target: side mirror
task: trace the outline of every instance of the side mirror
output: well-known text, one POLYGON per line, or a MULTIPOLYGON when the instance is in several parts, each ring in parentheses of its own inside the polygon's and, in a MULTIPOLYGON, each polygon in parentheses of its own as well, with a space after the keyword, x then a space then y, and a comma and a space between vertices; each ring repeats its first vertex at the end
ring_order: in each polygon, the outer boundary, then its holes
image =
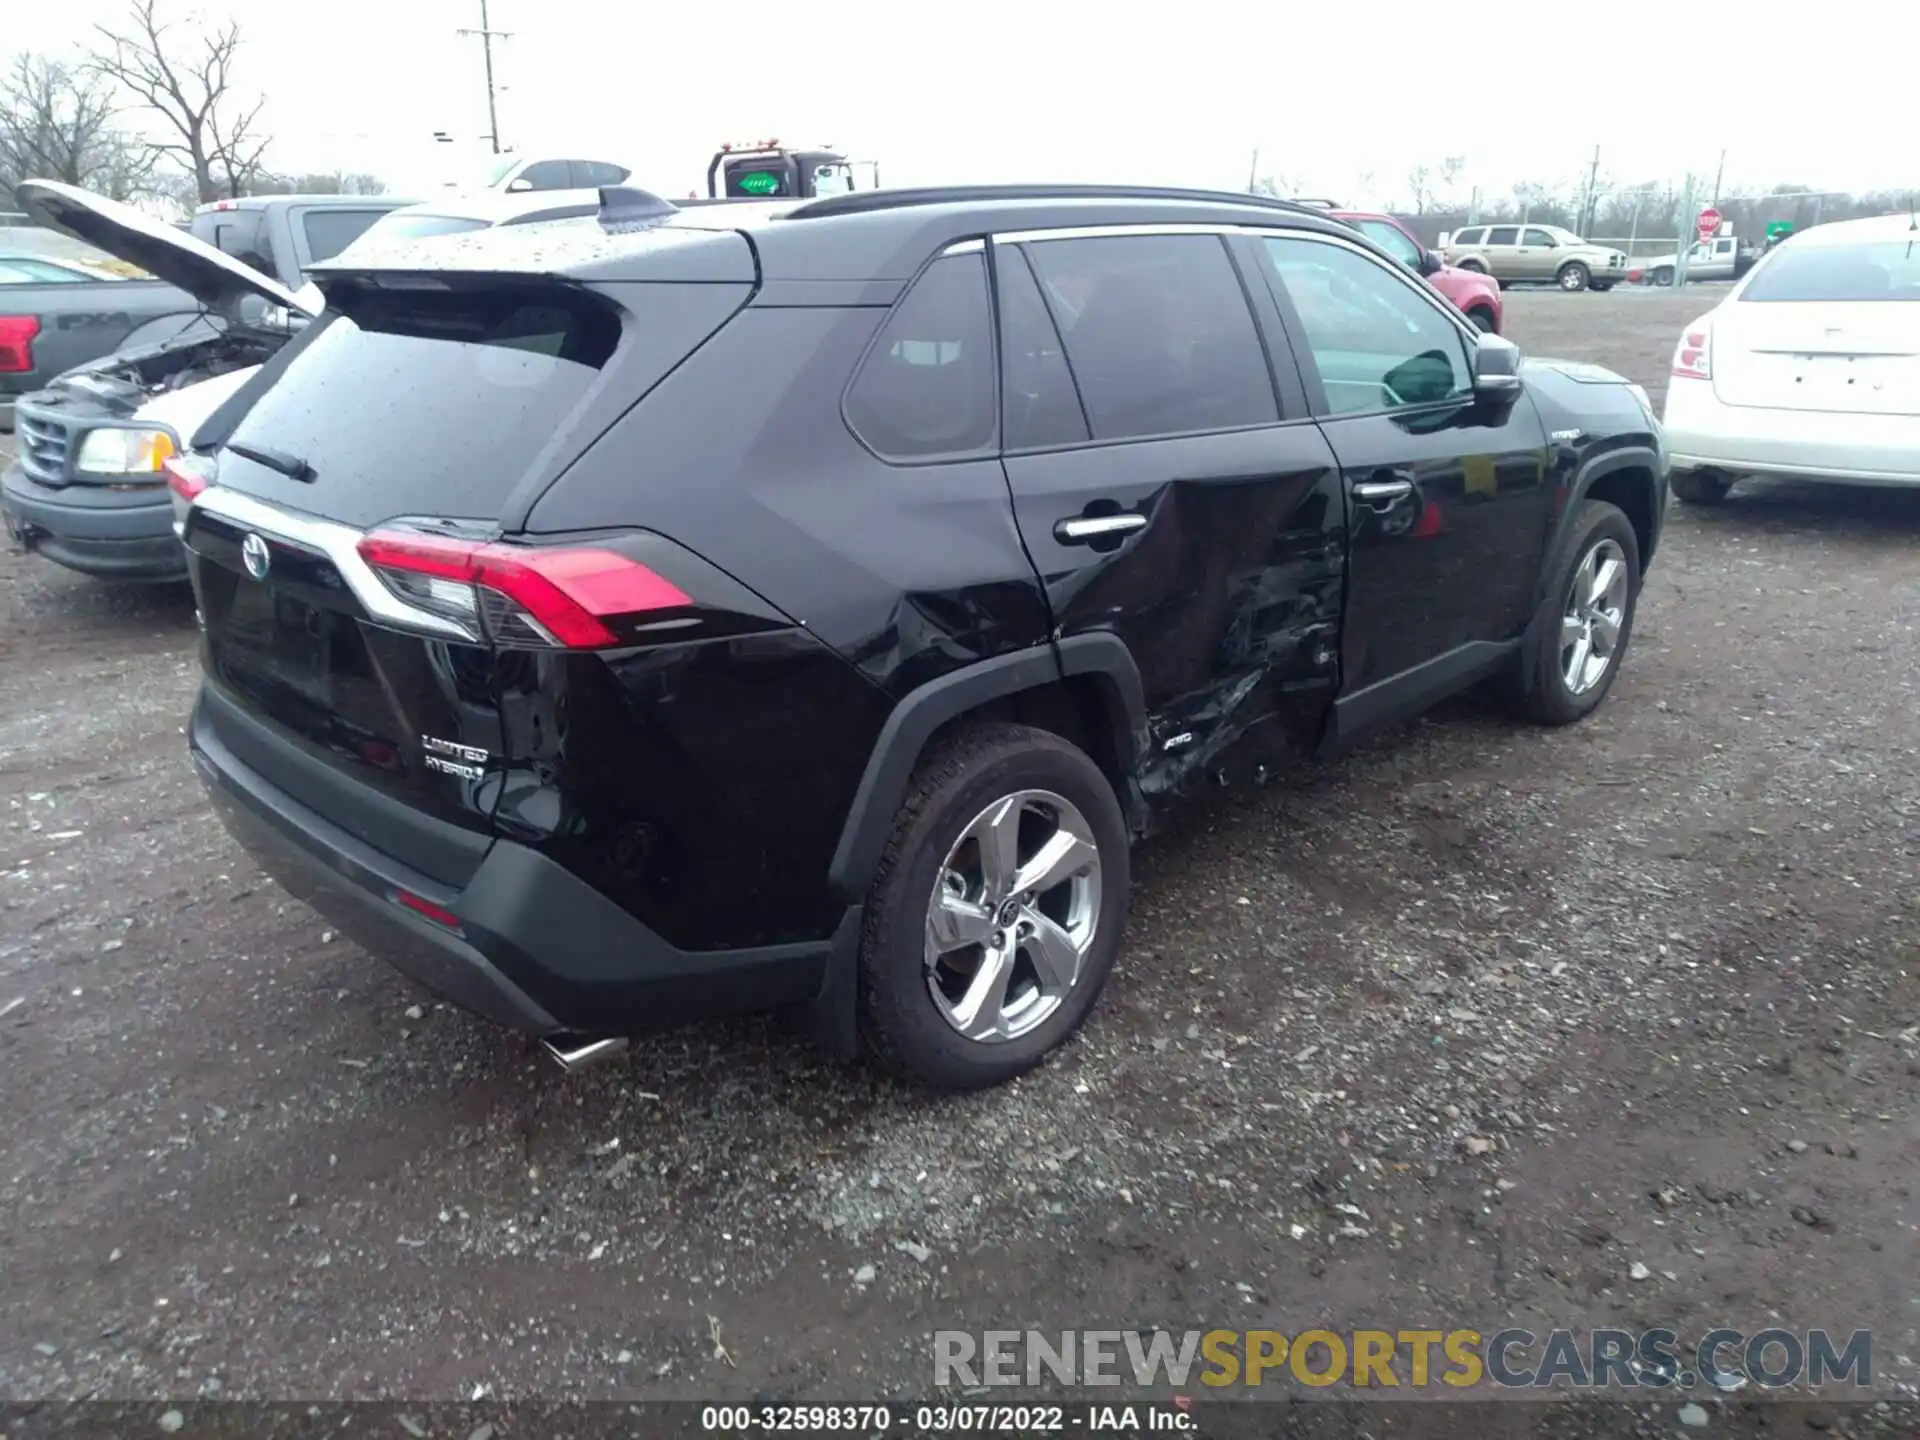
POLYGON ((1432 250, 1422 250, 1418 267, 1418 273, 1424 277, 1430 277, 1445 268, 1445 263, 1440 254, 1432 250))
POLYGON ((1471 371, 1474 393, 1479 400, 1499 404, 1510 404, 1519 397, 1522 387, 1520 372, 1522 353, 1518 345, 1500 336, 1488 333, 1479 335, 1471 356, 1471 371))
POLYGON ((512 180, 506 188, 508 193, 523 193, 532 191, 534 187, 532 182, 523 176, 512 180))

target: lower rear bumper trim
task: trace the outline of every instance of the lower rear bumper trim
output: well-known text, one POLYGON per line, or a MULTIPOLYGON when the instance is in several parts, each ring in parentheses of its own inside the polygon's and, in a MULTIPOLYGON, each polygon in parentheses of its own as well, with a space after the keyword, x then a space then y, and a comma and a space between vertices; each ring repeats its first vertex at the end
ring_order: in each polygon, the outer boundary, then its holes
POLYGON ((271 877, 375 956, 458 1005, 514 1030, 544 1036, 562 1032, 602 1036, 634 1034, 714 1016, 821 1003, 828 996, 844 1009, 844 976, 860 936, 862 907, 851 906, 833 935, 816 941, 732 951, 680 951, 574 874, 531 848, 496 839, 467 885, 453 890, 364 843, 273 785, 227 749, 198 706, 190 730, 191 757, 227 830, 271 877), (420 896, 459 919, 458 934, 392 901, 396 889, 420 896))

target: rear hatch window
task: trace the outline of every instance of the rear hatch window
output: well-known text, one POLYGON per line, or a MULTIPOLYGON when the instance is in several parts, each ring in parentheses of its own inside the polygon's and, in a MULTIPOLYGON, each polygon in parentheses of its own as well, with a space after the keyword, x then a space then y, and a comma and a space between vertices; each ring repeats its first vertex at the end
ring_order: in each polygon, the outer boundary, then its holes
POLYGON ((567 429, 622 340, 620 310, 590 291, 557 287, 493 285, 477 292, 353 289, 330 295, 329 319, 235 431, 221 460, 219 483, 362 528, 402 514, 496 519, 502 503, 542 451, 567 429))

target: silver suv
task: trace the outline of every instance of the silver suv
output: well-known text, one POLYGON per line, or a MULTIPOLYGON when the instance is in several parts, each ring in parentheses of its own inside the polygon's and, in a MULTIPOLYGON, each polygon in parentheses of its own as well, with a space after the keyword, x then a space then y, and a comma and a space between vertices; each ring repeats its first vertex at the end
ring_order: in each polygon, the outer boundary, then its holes
POLYGON ((1450 236, 1442 252, 1447 265, 1486 273, 1501 283, 1552 283, 1569 292, 1591 288, 1603 292, 1626 278, 1627 261, 1624 253, 1586 241, 1569 231, 1556 226, 1506 224, 1466 227, 1450 236))

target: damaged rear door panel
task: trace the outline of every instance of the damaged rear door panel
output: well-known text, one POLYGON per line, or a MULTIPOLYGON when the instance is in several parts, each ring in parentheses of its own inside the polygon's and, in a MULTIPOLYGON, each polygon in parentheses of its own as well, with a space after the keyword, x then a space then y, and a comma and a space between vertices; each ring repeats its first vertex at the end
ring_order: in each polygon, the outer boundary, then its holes
POLYGON ((1338 461, 1307 408, 1293 365, 1270 366, 1252 307, 1272 305, 1264 289, 1249 286, 1221 236, 1210 233, 1057 233, 1003 238, 994 246, 1005 377, 1006 468, 1021 532, 1042 580, 1058 637, 1107 629, 1124 639, 1141 673, 1149 730, 1137 775, 1148 800, 1181 789, 1199 774, 1311 750, 1321 739, 1338 684, 1347 525, 1338 461))

